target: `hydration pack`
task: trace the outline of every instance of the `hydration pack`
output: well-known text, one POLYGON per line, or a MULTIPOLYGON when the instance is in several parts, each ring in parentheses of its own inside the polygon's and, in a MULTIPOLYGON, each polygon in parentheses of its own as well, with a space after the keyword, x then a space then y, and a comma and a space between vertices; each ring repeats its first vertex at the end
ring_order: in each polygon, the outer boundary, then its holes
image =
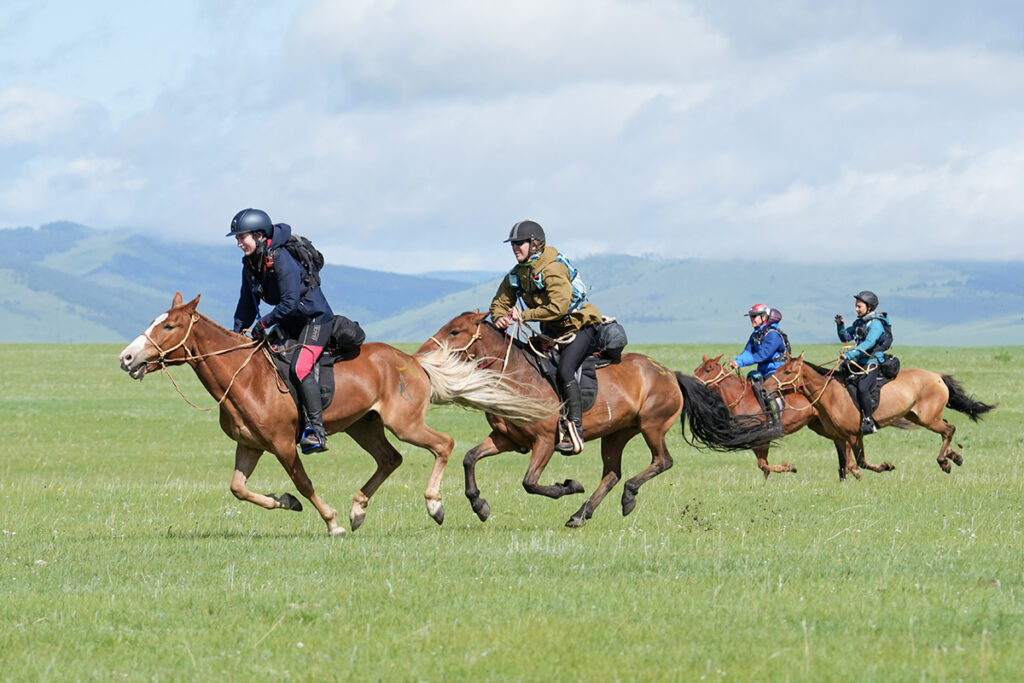
POLYGON ((267 265, 272 267, 274 258, 280 248, 285 248, 305 270, 307 275, 302 282, 309 288, 319 287, 321 283, 319 272, 324 265, 324 258, 321 252, 317 250, 308 238, 292 233, 288 240, 284 244, 272 246, 267 265))
MULTIPOLYGON (((579 275, 578 271, 564 255, 559 252, 555 261, 561 263, 567 267, 572 288, 572 295, 569 309, 570 313, 580 310, 587 301, 587 286, 579 275)), ((522 291, 520 279, 515 266, 508 274, 509 283, 519 295, 522 291)), ((543 269, 532 277, 535 287, 540 290, 544 290, 543 275, 543 269)))
MULTIPOLYGON (((874 346, 866 352, 870 354, 887 351, 893 343, 893 336, 891 330, 891 325, 887 318, 887 314, 884 312, 874 318, 883 324, 883 332, 874 346)), ((858 343, 864 340, 867 334, 867 325, 859 326, 855 329, 855 337, 858 343)))

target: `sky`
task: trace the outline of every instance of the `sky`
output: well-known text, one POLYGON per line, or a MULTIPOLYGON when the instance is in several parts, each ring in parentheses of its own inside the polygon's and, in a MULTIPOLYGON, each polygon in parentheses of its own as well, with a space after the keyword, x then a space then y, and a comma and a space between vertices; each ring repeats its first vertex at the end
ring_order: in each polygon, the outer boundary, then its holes
POLYGON ((449 270, 504 270, 514 262, 505 240, 513 223, 528 217, 543 224, 550 243, 574 258, 605 252, 661 257, 832 261, 944 259, 1024 260, 1024 2, 776 0, 770 3, 711 0, 429 0, 179 0, 174 2, 5 0, 0 11, 0 229, 68 220, 101 229, 150 232, 236 250, 225 234, 236 211, 255 206, 313 240, 331 263, 408 273, 449 270))

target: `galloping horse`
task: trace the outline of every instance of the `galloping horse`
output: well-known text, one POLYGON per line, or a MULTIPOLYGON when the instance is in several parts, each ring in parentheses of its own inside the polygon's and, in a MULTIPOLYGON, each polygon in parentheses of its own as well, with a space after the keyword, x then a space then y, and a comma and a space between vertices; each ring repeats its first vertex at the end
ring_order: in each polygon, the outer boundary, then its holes
MULTIPOLYGON (((731 411, 736 414, 756 414, 763 410, 751 384, 721 364, 721 356, 710 358, 704 354, 702 362, 693 372, 697 380, 718 393, 731 411)), ((831 438, 820 423, 815 407, 800 393, 783 394, 784 407, 779 418, 783 432, 788 435, 806 426, 820 435, 831 438)), ((773 466, 768 463, 769 444, 761 444, 753 448, 759 466, 767 479, 771 473, 797 472, 796 466, 785 461, 773 466)), ((844 464, 849 464, 848 443, 843 439, 833 439, 839 460, 841 477, 845 476, 844 464)), ((860 473, 854 468, 853 472, 859 479, 860 473)))
MULTIPOLYGON (((634 509, 639 487, 674 464, 666 446, 666 434, 685 408, 695 439, 716 450, 741 450, 779 435, 767 432, 762 424, 734 420, 718 396, 690 377, 672 371, 644 354, 626 353, 620 362, 597 370, 599 382, 595 404, 582 415, 586 440, 601 439, 602 479, 594 493, 566 523, 570 528, 583 526, 606 495, 622 477, 622 451, 629 440, 641 433, 652 455, 651 464, 625 483, 621 504, 624 517, 634 509)), ((456 316, 420 347, 418 354, 438 348, 449 348, 476 362, 480 368, 500 365, 502 380, 530 399, 558 404, 555 391, 541 373, 532 351, 486 321, 487 313, 471 312, 456 316)), ((492 429, 488 437, 465 455, 466 495, 480 520, 485 521, 491 512, 476 483, 475 468, 478 460, 506 451, 533 452, 522 484, 527 492, 554 498, 585 491, 580 483, 571 479, 548 486, 537 483, 552 455, 556 441, 557 415, 532 423, 516 423, 487 411, 486 418, 492 429)))
MULTIPOLYGON (((187 363, 219 405, 221 429, 237 443, 231 492, 238 498, 268 509, 302 510, 301 504, 293 495, 262 495, 251 491, 245 486, 264 451, 272 451, 302 495, 312 503, 327 525, 330 536, 341 536, 346 532, 337 522, 337 512, 316 493, 295 448, 300 413, 263 346, 242 335, 230 332, 197 311, 199 297, 186 304, 178 292, 169 310, 158 316, 146 330, 120 353, 120 365, 132 378, 141 380, 148 370, 187 363)), ((401 440, 429 450, 436 458, 425 493, 428 514, 440 525, 445 518, 440 489, 444 470, 455 441, 450 436, 427 427, 424 419, 429 402, 438 392, 453 401, 481 395, 480 401, 517 419, 540 419, 552 414, 523 401, 513 392, 496 392, 494 373, 483 375, 473 365, 444 352, 413 357, 383 343, 364 344, 358 357, 334 365, 336 398, 323 413, 328 434, 344 431, 375 459, 378 468, 354 497, 349 520, 354 531, 364 520, 369 498, 403 460, 401 454, 386 440, 385 427, 401 440)))
MULTIPOLYGON (((958 466, 962 465, 963 457, 950 446, 956 428, 941 417, 945 407, 964 413, 974 422, 996 406, 973 400, 952 377, 918 368, 903 368, 896 377, 882 387, 878 406, 873 415, 880 427, 898 424, 901 418, 941 435, 942 442, 937 461, 942 470, 948 474, 951 470, 950 460, 958 466)), ((823 428, 831 438, 844 438, 851 444, 858 439, 861 419, 860 413, 845 387, 833 378, 833 372, 804 361, 803 354, 780 367, 765 383, 774 381, 780 391, 794 391, 800 393, 815 406, 823 428)), ((856 453, 858 466, 875 468, 864 463, 862 446, 856 453)), ((842 477, 842 459, 839 466, 842 477)))

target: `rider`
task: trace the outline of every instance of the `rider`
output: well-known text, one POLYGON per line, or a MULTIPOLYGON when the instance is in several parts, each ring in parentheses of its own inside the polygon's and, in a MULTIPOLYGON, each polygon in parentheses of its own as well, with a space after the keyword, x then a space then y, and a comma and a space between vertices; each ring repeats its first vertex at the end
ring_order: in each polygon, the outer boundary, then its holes
POLYGON ((774 419, 774 411, 769 409, 770 403, 762 388, 763 382, 777 370, 787 360, 788 352, 786 341, 778 327, 781 316, 776 310, 776 317, 771 316, 772 310, 765 303, 758 303, 751 307, 746 314, 750 319, 753 330, 743 351, 728 362, 733 370, 757 363, 758 368, 748 373, 748 378, 755 390, 755 394, 766 413, 774 419))
POLYGON ((490 315, 497 329, 505 329, 517 322, 539 322, 541 333, 557 341, 560 352, 557 370, 557 385, 567 413, 564 436, 556 446, 557 451, 567 455, 577 454, 583 450, 582 398, 575 374, 587 356, 598 350, 596 333, 602 318, 596 307, 577 294, 569 268, 554 247, 546 246, 545 233, 539 224, 531 220, 523 220, 514 224, 506 241, 511 245, 517 264, 501 282, 490 306, 490 315), (526 307, 521 310, 516 304, 520 297, 526 307))
POLYGON ((732 369, 758 364, 757 369, 750 372, 747 377, 754 382, 762 382, 775 372, 786 360, 787 350, 785 341, 778 329, 778 321, 769 321, 770 309, 766 304, 757 303, 746 314, 750 319, 753 330, 743 351, 729 362, 732 369))
POLYGON ((858 317, 851 326, 845 328, 842 314, 835 315, 838 338, 844 342, 856 342, 856 346, 844 352, 843 356, 856 384, 857 401, 862 417, 861 434, 869 434, 878 431, 878 426, 873 417, 871 394, 881 365, 884 361, 884 351, 888 350, 892 342, 891 326, 885 312, 875 313, 879 300, 873 292, 865 290, 855 295, 855 310, 858 317))
POLYGON ((263 340, 268 329, 277 324, 287 339, 297 339, 301 348, 292 361, 291 372, 298 388, 305 427, 299 445, 303 453, 316 453, 328 450, 322 416, 322 401, 319 387, 313 370, 331 333, 333 312, 319 286, 307 285, 309 273, 287 249, 279 248, 291 237, 291 228, 286 224, 273 224, 268 214, 260 209, 249 208, 238 212, 233 218, 228 236, 234 236, 243 254, 242 281, 240 295, 234 315, 234 332, 240 332, 252 324, 251 335, 254 340, 263 340), (260 316, 260 299, 275 307, 265 315, 260 316))

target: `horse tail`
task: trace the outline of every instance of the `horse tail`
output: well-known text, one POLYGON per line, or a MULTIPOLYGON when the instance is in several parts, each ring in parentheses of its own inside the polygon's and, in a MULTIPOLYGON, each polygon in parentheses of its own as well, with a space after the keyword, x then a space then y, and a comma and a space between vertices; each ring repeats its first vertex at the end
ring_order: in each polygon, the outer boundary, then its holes
POLYGON ((972 421, 977 422, 982 415, 997 407, 992 405, 975 400, 973 396, 969 396, 961 386, 952 376, 943 374, 942 379, 949 391, 949 397, 946 406, 969 416, 972 421))
POLYGON ((529 424, 549 419, 559 412, 559 403, 547 397, 536 396, 536 392, 526 391, 527 387, 492 369, 478 367, 475 362, 465 360, 443 344, 439 348, 414 356, 428 376, 431 387, 431 402, 439 404, 452 403, 476 409, 502 417, 514 423, 529 424))
POLYGON ((767 444, 782 436, 781 428, 771 426, 764 415, 733 415, 718 393, 702 384, 693 376, 675 372, 678 384, 683 396, 683 417, 681 423, 684 440, 696 447, 720 451, 746 450, 767 444), (692 439, 687 436, 685 424, 689 420, 692 439))

